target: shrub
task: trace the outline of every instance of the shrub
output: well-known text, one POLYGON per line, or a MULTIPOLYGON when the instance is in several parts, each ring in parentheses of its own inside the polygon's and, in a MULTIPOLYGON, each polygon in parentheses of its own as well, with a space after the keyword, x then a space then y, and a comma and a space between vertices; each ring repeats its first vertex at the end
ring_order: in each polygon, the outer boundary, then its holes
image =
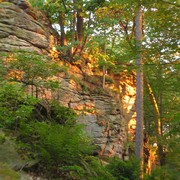
POLYGON ((18 128, 23 121, 27 121, 28 119, 31 115, 35 102, 36 104, 38 100, 25 94, 25 93, 21 84, 19 83, 10 83, 5 81, 0 84, 1 85, 0 92, 0 119, 1 127, 4 128, 12 129, 14 130, 18 128))
POLYGON ((75 111, 67 107, 60 105, 57 101, 56 103, 55 101, 51 103, 51 115, 52 121, 53 119, 56 123, 63 124, 75 124, 77 116, 78 115, 74 112, 75 111))
POLYGON ((135 160, 124 161, 119 159, 120 158, 115 157, 115 159, 114 157, 106 167, 109 172, 117 179, 115 180, 139 180, 140 170, 139 161, 135 160))
POLYGON ((163 167, 158 167, 153 170, 152 171, 151 175, 145 177, 145 180, 175 180, 180 179, 180 175, 179 171, 176 171, 176 169, 173 169, 167 166, 161 166, 163 167))
POLYGON ((89 173, 87 174, 88 176, 88 180, 115 180, 115 177, 108 171, 107 170, 104 165, 102 165, 99 159, 99 158, 91 156, 89 156, 84 159, 87 164, 88 170, 89 173))
POLYGON ((35 130, 39 136, 39 141, 37 147, 38 152, 40 152, 40 157, 42 161, 46 164, 66 165, 70 165, 74 163, 74 162, 78 162, 83 156, 85 154, 92 152, 91 146, 89 146, 90 142, 83 132, 82 126, 78 125, 72 127, 70 126, 64 126, 57 124, 48 124, 44 122, 40 122, 35 124, 35 130))
MULTIPOLYGON (((93 146, 90 144, 91 142, 85 134, 83 130, 83 126, 79 125, 63 125, 51 122, 36 122, 26 125, 31 128, 29 128, 29 133, 23 133, 24 136, 19 140, 21 143, 21 149, 24 148, 24 153, 27 153, 27 156, 38 160, 38 169, 40 168, 43 173, 49 176, 58 177, 62 172, 64 167, 70 167, 79 166, 81 160, 87 155, 91 154, 93 151, 93 146)), ((68 172, 66 168, 65 173, 68 172)), ((69 170, 70 173, 73 170, 69 170)), ((27 131, 27 127, 26 129, 25 131, 27 131)))

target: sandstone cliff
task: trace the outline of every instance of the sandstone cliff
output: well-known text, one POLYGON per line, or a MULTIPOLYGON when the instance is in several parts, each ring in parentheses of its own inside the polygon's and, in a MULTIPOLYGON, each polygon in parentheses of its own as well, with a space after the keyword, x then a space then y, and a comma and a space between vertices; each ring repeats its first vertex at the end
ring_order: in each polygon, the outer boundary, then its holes
MULTIPOLYGON (((128 156, 126 144, 128 136, 128 128, 133 130, 135 121, 134 120, 135 86, 131 75, 127 76, 124 74, 111 75, 112 82, 107 84, 104 91, 101 84, 101 76, 95 75, 90 67, 79 68, 75 65, 69 65, 68 75, 64 73, 59 73, 58 80, 60 84, 60 89, 54 94, 50 92, 50 98, 57 98, 63 105, 68 106, 76 111, 79 115, 78 122, 86 125, 86 129, 90 136, 94 138, 96 144, 100 146, 99 155, 105 155, 111 156, 116 155, 120 157, 128 156)), ((48 54, 50 53, 54 43, 53 36, 53 30, 50 25, 48 19, 43 14, 32 9, 29 5, 18 3, 18 0, 8 0, 0 3, 0 52, 13 52, 17 50, 23 50, 31 52, 36 52, 40 54, 48 54)))

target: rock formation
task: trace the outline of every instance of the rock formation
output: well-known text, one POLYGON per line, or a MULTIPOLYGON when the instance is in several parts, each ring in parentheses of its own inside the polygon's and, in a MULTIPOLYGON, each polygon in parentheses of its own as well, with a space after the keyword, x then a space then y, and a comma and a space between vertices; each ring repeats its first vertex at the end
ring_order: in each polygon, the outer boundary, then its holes
POLYGON ((42 53, 47 54, 49 49, 49 39, 51 36, 52 32, 52 28, 50 28, 48 19, 41 13, 34 10, 32 8, 26 1, 14 0, 3 0, 5 1, 0 3, 0 51, 3 52, 11 52, 19 50, 22 50, 31 52, 33 51, 41 54, 42 53))
MULTIPOLYGON (((134 125, 134 119, 135 87, 132 75, 128 76, 121 74, 111 76, 114 82, 106 85, 105 90, 102 87, 100 77, 96 77, 88 66, 83 70, 74 65, 69 65, 68 76, 64 73, 62 73, 57 77, 60 84, 60 89, 54 94, 50 94, 51 98, 56 98, 64 105, 73 109, 79 114, 78 122, 85 125, 87 133, 94 138, 95 143, 100 147, 99 154, 102 155, 112 156, 117 155, 122 158, 128 154, 127 151, 126 143, 128 136, 127 132, 129 126, 133 131, 134 125), (96 82, 92 82, 86 77, 90 77, 93 79, 98 81, 96 82)), ((36 52, 40 54, 48 54, 51 50, 53 41, 52 39, 53 31, 49 24, 48 19, 43 14, 32 9, 25 1, 15 0, 5 0, 0 2, 0 52, 13 52, 17 50, 24 50, 30 52, 36 52)))
POLYGON ((78 122, 85 125, 87 133, 94 138, 95 143, 100 147, 99 155, 104 156, 112 156, 116 155, 122 158, 128 158, 128 147, 126 143, 129 137, 133 135, 134 131, 135 123, 135 84, 133 80, 133 75, 119 74, 112 76, 114 83, 110 84, 107 83, 105 89, 102 88, 102 76, 98 77, 93 74, 88 68, 84 66, 83 71, 73 65, 69 66, 69 72, 67 77, 65 73, 61 73, 58 78, 60 85, 59 91, 55 94, 51 94, 51 98, 59 99, 60 103, 75 110, 79 115, 78 122), (90 76, 92 79, 87 78, 88 73, 92 74, 90 76), (86 81, 84 81, 84 74, 86 77, 86 81), (77 82, 83 83, 83 86, 77 82))

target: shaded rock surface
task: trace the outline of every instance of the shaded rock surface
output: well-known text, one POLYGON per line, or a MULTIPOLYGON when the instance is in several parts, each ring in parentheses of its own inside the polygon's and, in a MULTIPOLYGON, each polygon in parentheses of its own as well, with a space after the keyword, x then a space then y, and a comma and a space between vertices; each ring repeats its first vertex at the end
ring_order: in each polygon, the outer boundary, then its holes
POLYGON ((0 51, 3 52, 11 52, 19 50, 21 50, 40 53, 47 54, 49 50, 50 37, 52 33, 52 28, 50 28, 48 19, 41 13, 34 10, 31 7, 27 2, 28 1, 12 0, 6 0, 2 2, 0 2, 0 51))
POLYGON ((45 180, 44 178, 35 176, 36 175, 25 173, 27 172, 22 171, 23 167, 27 166, 28 164, 32 164, 35 162, 27 162, 21 158, 17 151, 16 145, 15 144, 12 139, 9 138, 5 136, 3 130, 2 132, 0 128, 0 179, 3 180, 7 179, 6 180, 10 179, 15 180, 45 180), (2 137, 5 137, 5 140, 4 138, 2 142, 2 137), (15 169, 16 171, 13 170, 15 169))
MULTIPOLYGON (((15 148, 15 145, 12 140, 5 138, 7 139, 3 142, 0 142, 0 161, 1 163, 5 163, 9 165, 10 167, 14 168, 19 169, 24 166, 25 162, 22 161, 20 157, 15 148)), ((0 129, 0 136, 4 135, 3 134, 3 133, 0 129)))

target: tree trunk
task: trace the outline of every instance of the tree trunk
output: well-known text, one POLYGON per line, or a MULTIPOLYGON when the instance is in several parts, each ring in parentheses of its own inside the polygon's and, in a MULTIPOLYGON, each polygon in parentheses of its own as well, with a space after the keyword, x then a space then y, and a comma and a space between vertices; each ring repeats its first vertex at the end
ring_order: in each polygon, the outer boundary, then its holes
POLYGON ((103 86, 102 84, 104 90, 105 87, 106 81, 106 67, 107 66, 103 65, 103 86))
POLYGON ((151 102, 153 107, 154 115, 154 120, 155 128, 156 138, 158 150, 157 155, 158 153, 158 160, 161 166, 164 165, 164 157, 163 148, 160 142, 160 138, 162 135, 161 124, 160 113, 158 104, 154 95, 151 87, 149 83, 145 80, 145 85, 151 102))
MULTIPOLYGON (((77 13, 74 7, 73 11, 73 14, 71 22, 71 39, 72 45, 69 51, 70 57, 74 57, 73 56, 76 50, 74 46, 74 44, 77 38, 76 35, 76 19, 77 13)), ((74 6, 76 6, 75 5, 77 2, 78 1, 74 0, 73 1, 74 6)))
MULTIPOLYGON (((88 40, 88 36, 89 36, 87 33, 85 37, 83 37, 83 42, 81 46, 80 55, 79 53, 80 57, 86 44, 88 40)), ((89 29, 91 24, 91 12, 89 12, 89 17, 87 29, 89 29)))
POLYGON ((65 33, 64 26, 64 15, 65 14, 61 13, 59 15, 59 22, 61 34, 60 43, 61 46, 66 46, 67 44, 65 33))
MULTIPOLYGON (((105 88, 106 80, 106 71, 107 73, 106 69, 106 65, 103 65, 103 90, 105 88)), ((104 54, 106 55, 106 42, 104 42, 103 47, 104 54)), ((106 31, 104 31, 104 36, 106 36, 106 31)), ((106 58, 105 61, 106 63, 106 58)))
POLYGON ((143 89, 143 65, 141 51, 142 32, 142 10, 141 3, 139 0, 139 3, 136 18, 136 31, 135 35, 136 39, 136 63, 137 67, 136 74, 136 134, 135 147, 135 151, 136 157, 140 160, 141 174, 140 179, 143 179, 143 162, 144 152, 143 147, 144 149, 144 141, 143 128, 144 124, 143 119, 144 119, 143 106, 143 98, 144 94, 143 89))
POLYGON ((76 20, 76 13, 74 10, 73 15, 72 26, 71 33, 71 37, 72 45, 70 51, 70 56, 72 57, 74 53, 75 49, 74 47, 74 43, 76 40, 76 34, 75 30, 76 20))
POLYGON ((83 41, 84 34, 83 21, 83 17, 81 13, 83 12, 81 11, 83 10, 79 9, 77 11, 77 39, 81 44, 83 41))

